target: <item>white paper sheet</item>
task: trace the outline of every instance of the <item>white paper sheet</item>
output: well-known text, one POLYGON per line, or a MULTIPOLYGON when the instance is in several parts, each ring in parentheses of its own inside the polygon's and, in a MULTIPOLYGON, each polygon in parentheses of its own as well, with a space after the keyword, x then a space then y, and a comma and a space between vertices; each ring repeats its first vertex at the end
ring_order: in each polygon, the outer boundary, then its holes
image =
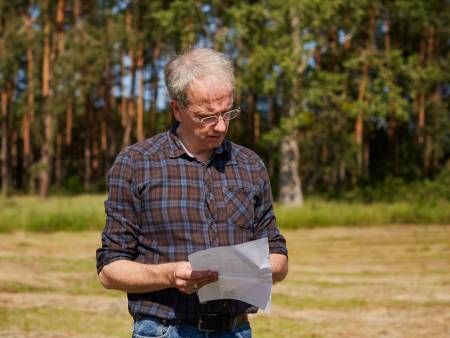
POLYGON ((198 290, 198 296, 201 302, 218 299, 233 299, 240 300, 258 307, 267 313, 270 312, 272 284, 272 274, 269 256, 268 242, 267 238, 260 239, 233 246, 211 248, 194 253, 188 256, 193 270, 210 270, 219 272, 219 280, 213 283, 208 284, 198 290))

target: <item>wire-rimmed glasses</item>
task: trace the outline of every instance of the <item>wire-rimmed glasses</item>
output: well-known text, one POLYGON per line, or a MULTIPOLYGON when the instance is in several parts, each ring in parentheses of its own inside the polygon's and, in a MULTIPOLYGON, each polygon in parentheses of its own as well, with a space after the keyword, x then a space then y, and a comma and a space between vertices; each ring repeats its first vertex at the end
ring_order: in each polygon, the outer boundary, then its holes
POLYGON ((221 117, 224 121, 228 121, 233 119, 237 117, 240 113, 241 112, 241 108, 237 108, 232 110, 231 110, 218 115, 213 115, 201 118, 196 117, 198 118, 197 119, 202 125, 206 126, 213 125, 219 122, 219 118, 221 117))

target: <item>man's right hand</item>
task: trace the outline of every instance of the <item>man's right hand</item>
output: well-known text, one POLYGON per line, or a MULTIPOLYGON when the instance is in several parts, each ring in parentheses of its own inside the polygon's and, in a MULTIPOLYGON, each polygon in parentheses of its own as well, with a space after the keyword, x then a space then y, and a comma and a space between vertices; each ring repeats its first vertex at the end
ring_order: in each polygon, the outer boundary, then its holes
POLYGON ((205 285, 214 282, 218 280, 218 272, 214 271, 206 270, 192 270, 191 264, 188 262, 177 262, 174 267, 172 276, 171 281, 172 286, 176 288, 181 292, 186 294, 190 294, 194 293, 199 289, 205 285))

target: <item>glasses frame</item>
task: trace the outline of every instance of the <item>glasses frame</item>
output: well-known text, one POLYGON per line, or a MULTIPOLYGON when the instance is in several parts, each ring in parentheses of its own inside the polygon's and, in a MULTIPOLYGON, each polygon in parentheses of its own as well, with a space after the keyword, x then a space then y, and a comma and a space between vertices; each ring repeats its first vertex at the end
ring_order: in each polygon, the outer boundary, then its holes
POLYGON ((220 118, 221 118, 225 121, 229 121, 237 117, 238 117, 241 112, 241 108, 237 106, 237 108, 231 110, 220 114, 218 115, 214 115, 208 116, 203 118, 195 117, 198 122, 204 126, 209 126, 214 125, 218 123, 220 118), (204 122, 206 121, 212 121, 210 122, 204 122))

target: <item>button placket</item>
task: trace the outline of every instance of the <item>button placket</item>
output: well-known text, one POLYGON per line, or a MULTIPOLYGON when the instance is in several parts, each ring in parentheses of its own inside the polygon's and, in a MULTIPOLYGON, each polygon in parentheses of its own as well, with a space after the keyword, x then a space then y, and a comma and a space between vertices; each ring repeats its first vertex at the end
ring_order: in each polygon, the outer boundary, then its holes
POLYGON ((211 174, 211 166, 205 166, 204 168, 205 172, 204 175, 206 204, 209 212, 208 219, 208 232, 211 245, 216 246, 218 245, 218 230, 216 222, 217 216, 217 207, 213 191, 213 180, 211 174))

